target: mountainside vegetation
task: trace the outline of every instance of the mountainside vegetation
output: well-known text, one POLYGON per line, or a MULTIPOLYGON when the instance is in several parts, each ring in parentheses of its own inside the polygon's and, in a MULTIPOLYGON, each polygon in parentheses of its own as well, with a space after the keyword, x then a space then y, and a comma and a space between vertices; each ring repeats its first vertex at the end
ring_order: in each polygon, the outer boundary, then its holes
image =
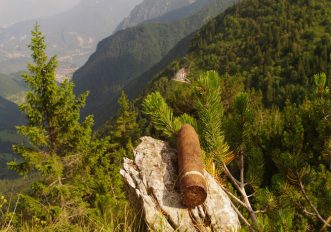
POLYGON ((8 75, 4 74, 0 74, 0 180, 9 178, 10 179, 17 178, 15 172, 8 170, 6 162, 14 159, 18 156, 13 155, 12 144, 14 143, 18 143, 23 141, 21 137, 15 132, 15 127, 16 125, 24 123, 24 115, 21 113, 17 104, 22 102, 24 99, 25 91, 28 89, 24 82, 20 77, 20 73, 16 73, 8 75))
MULTIPOLYGON (((207 155, 206 164, 210 166, 212 171, 215 164, 219 176, 228 188, 227 192, 238 209, 242 223, 252 230, 265 231, 325 231, 330 227, 331 213, 331 188, 330 138, 331 134, 330 119, 331 108, 330 87, 331 49, 330 44, 331 32, 329 28, 331 3, 327 1, 293 1, 247 0, 237 4, 205 25, 195 36, 185 57, 175 60, 150 84, 145 93, 156 91, 160 93, 175 115, 186 113, 198 120, 198 130, 208 130, 210 144, 202 144, 205 150, 211 154, 211 161, 207 155), (216 70, 219 75, 220 86, 207 82, 204 88, 198 88, 201 78, 207 70, 216 70), (187 68, 189 83, 181 83, 170 79, 182 67, 187 68), (223 107, 215 109, 216 94, 211 95, 210 89, 217 88, 223 107), (209 149, 212 144, 221 144, 225 156, 212 157, 219 152, 218 148, 209 149), (207 96, 207 102, 201 105, 199 97, 207 96), (223 143, 220 139, 220 130, 224 137, 223 143)), ((160 130, 160 126, 151 120, 152 127, 160 130)), ((157 109, 162 107, 155 107, 154 115, 160 113, 157 109)), ((204 132, 199 133, 203 143, 204 132)))
POLYGON ((129 224, 119 225, 130 215, 124 210, 129 208, 125 199, 119 175, 120 162, 123 156, 131 156, 133 142, 137 135, 138 125, 136 121, 137 114, 130 112, 131 106, 124 94, 119 102, 123 108, 112 128, 112 133, 102 136, 92 135, 93 116, 88 116, 80 123, 80 110, 84 105, 87 92, 77 97, 73 94, 73 83, 66 81, 59 85, 55 80, 55 73, 57 66, 56 57, 47 58, 45 39, 37 24, 32 33, 31 47, 33 63, 28 64, 28 71, 23 77, 29 88, 26 101, 20 106, 28 122, 17 127, 18 133, 27 139, 25 143, 20 142, 13 146, 14 152, 21 157, 7 163, 9 167, 26 178, 26 188, 19 187, 20 179, 14 187, 5 182, 1 181, 0 212, 0 229, 14 231, 57 231, 90 231, 106 229, 110 231, 126 231, 129 224), (5 187, 17 188, 16 195, 7 195, 12 192, 5 187))
POLYGON ((14 129, 14 126, 20 123, 22 123, 24 122, 24 118, 17 105, 12 102, 11 102, 0 96, 0 129, 14 129))
MULTIPOLYGON (((26 115, 28 124, 18 127, 18 131, 27 138, 29 143, 15 145, 14 149, 23 158, 9 163, 11 168, 34 178, 31 186, 8 202, 9 195, 0 196, 0 228, 22 231, 92 231, 96 230, 117 231, 148 231, 139 212, 133 211, 126 198, 119 171, 123 157, 132 157, 134 147, 142 134, 165 140, 175 147, 175 139, 178 131, 183 124, 189 123, 195 128, 199 135, 206 170, 213 175, 231 199, 242 225, 242 231, 329 231, 331 227, 331 109, 330 37, 331 2, 311 0, 243 0, 207 23, 203 28, 175 48, 186 47, 191 40, 190 46, 180 51, 185 56, 172 60, 177 56, 168 54, 167 60, 154 65, 150 74, 157 74, 133 104, 118 86, 120 111, 96 132, 92 132, 93 116, 81 117, 80 112, 88 95, 81 89, 80 98, 73 95, 73 84, 69 81, 57 86, 54 75, 57 65, 55 57, 48 59, 45 52, 44 38, 37 27, 34 31, 31 46, 34 63, 28 66, 30 71, 24 76, 30 90, 26 102, 21 108, 26 115), (172 78, 183 67, 187 74, 185 81, 179 81, 172 78), (169 61, 170 65, 163 69, 169 61)), ((99 53, 109 55, 106 40, 99 44, 99 53)), ((144 26, 130 29, 142 37, 138 29, 149 32, 144 26)), ((99 107, 109 108, 106 100, 101 98, 99 107)), ((101 79, 99 88, 105 88, 106 79, 101 79)), ((135 82, 145 76, 141 75, 130 84, 133 90, 135 82)), ((95 65, 96 56, 90 58, 90 65, 95 65)), ((133 43, 125 48, 136 48, 133 43)), ((91 75, 102 75, 96 70, 91 75)), ((115 36, 119 36, 126 30, 118 32, 115 36)), ((120 86, 119 81, 112 80, 120 86)))
POLYGON ((190 105, 184 105, 177 110, 168 105, 177 105, 172 101, 167 101, 157 92, 149 95, 144 99, 142 111, 150 116, 149 125, 158 132, 154 134, 171 142, 178 131, 177 115, 185 116, 198 130, 202 147, 205 152, 205 167, 219 179, 226 191, 233 201, 244 228, 255 231, 314 231, 319 230, 326 231, 331 226, 330 221, 331 192, 330 185, 331 176, 330 147, 331 122, 327 119, 331 112, 331 97, 327 87, 325 74, 318 74, 314 76, 314 88, 310 91, 310 95, 303 103, 298 105, 289 103, 282 111, 276 107, 270 109, 263 107, 262 94, 246 88, 240 80, 230 80, 225 77, 219 77, 216 72, 203 73, 189 84, 179 83, 177 88, 191 92, 190 105), (223 86, 236 88, 228 90, 223 86))
MULTIPOLYGON (((265 107, 271 108, 275 106, 282 108, 288 103, 302 103, 310 94, 309 92, 314 83, 313 75, 323 72, 330 77, 331 60, 330 55, 331 51, 329 23, 330 17, 328 10, 330 6, 330 2, 300 1, 282 1, 278 2, 267 1, 242 1, 210 21, 199 32, 195 34, 189 50, 184 57, 172 61, 170 65, 156 76, 145 91, 159 90, 170 98, 174 98, 172 89, 177 89, 171 79, 178 70, 183 67, 189 70, 188 77, 198 76, 201 71, 216 70, 223 76, 230 80, 235 79, 248 89, 253 89, 262 93, 262 100, 265 107)), ((177 98, 174 105, 181 105, 185 98, 177 98)), ((186 98, 190 97, 188 92, 183 93, 179 91, 176 95, 185 94, 186 98)), ((327 80, 326 85, 330 88, 331 83, 327 80)))
MULTIPOLYGON (((7 161, 12 160, 17 157, 13 154, 12 147, 12 143, 19 143, 23 141, 22 137, 19 137, 15 131, 15 126, 19 124, 25 123, 24 116, 19 109, 19 107, 14 103, 9 101, 1 96, 0 97, 0 179, 18 177, 14 173, 9 171, 6 165, 7 161)), ((1 190, 1 185, 0 188, 1 190)))
POLYGON ((286 100, 295 103, 301 103, 307 95, 314 82, 313 77, 315 73, 324 72, 329 77, 331 70, 330 54, 331 50, 330 9, 331 3, 327 1, 281 1, 277 2, 271 1, 243 1, 206 25, 197 35, 191 46, 191 51, 188 57, 192 57, 192 67, 204 70, 215 69, 221 74, 235 75, 240 74, 245 76, 245 85, 250 88, 261 90, 263 94, 263 101, 266 106, 270 106, 274 104, 284 107, 286 100))
POLYGON ((24 97, 24 91, 26 91, 26 86, 19 76, 19 74, 12 74, 10 75, 0 74, 0 179, 18 177, 14 173, 9 171, 6 165, 7 161, 11 160, 17 157, 13 155, 12 146, 13 143, 17 143, 22 141, 15 131, 15 127, 16 125, 24 123, 24 115, 20 112, 19 108, 13 101, 20 102, 24 97))
POLYGON ((27 88, 25 84, 22 80, 19 73, 14 73, 9 75, 3 74, 0 73, 0 96, 8 100, 16 102, 22 101, 22 99, 23 95, 27 88))
MULTIPOLYGON (((221 12, 228 6, 234 2, 227 0, 221 1, 213 1, 207 5, 204 9, 189 17, 171 22, 144 24, 139 26, 120 31, 102 41, 98 45, 97 50, 89 59, 87 63, 74 74, 73 79, 75 83, 75 93, 80 93, 88 90, 90 94, 84 114, 94 113, 97 126, 114 115, 114 108, 109 109, 103 106, 110 103, 115 104, 120 91, 128 82, 132 81, 164 58, 171 49, 181 40, 202 26, 208 18, 221 12)), ((149 79, 144 81, 145 84, 149 79)))

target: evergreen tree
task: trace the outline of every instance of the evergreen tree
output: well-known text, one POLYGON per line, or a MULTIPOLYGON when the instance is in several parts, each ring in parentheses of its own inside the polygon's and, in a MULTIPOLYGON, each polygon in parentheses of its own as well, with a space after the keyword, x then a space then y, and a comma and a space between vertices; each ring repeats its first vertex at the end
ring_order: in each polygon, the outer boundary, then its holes
POLYGON ((91 116, 87 117, 82 124, 79 123, 80 115, 80 110, 84 105, 87 94, 84 94, 77 98, 73 93, 73 84, 67 81, 59 85, 56 82, 55 77, 57 65, 57 60, 54 56, 49 59, 46 54, 45 38, 40 30, 37 24, 32 32, 31 44, 29 46, 32 52, 33 63, 28 64, 29 72, 22 75, 30 90, 27 94, 26 102, 20 106, 21 110, 25 113, 27 121, 27 125, 17 127, 18 133, 28 138, 29 144, 24 144, 14 145, 13 148, 16 153, 22 156, 24 162, 10 162, 9 167, 24 175, 31 173, 36 173, 40 176, 38 181, 34 183, 28 195, 22 195, 20 207, 25 212, 23 217, 30 218, 34 217, 49 222, 55 220, 62 223, 68 221, 68 215, 70 210, 79 211, 80 197, 78 192, 76 192, 72 182, 75 176, 82 167, 85 155, 91 150, 92 144, 91 128, 93 121, 91 116))
POLYGON ((88 188, 91 193, 96 195, 91 199, 91 203, 93 206, 93 217, 100 226, 100 228, 107 228, 111 231, 118 230, 123 231, 126 225, 121 224, 127 217, 125 209, 129 206, 125 196, 123 182, 120 173, 121 166, 124 157, 132 157, 133 151, 133 145, 140 136, 140 130, 139 125, 137 122, 137 113, 134 107, 123 91, 122 92, 118 101, 120 108, 117 116, 113 119, 107 122, 105 126, 98 131, 98 136, 111 143, 108 147, 103 146, 98 149, 100 150, 95 152, 99 155, 89 157, 88 166, 90 168, 88 178, 86 179, 88 188), (103 149, 107 150, 103 152, 99 151, 103 149))
POLYGON ((236 190, 236 194, 231 194, 230 190, 226 190, 230 197, 232 197, 239 206, 243 206, 248 213, 253 225, 245 219, 243 215, 239 214, 244 223, 251 228, 254 226, 256 227, 258 223, 256 213, 253 208, 247 192, 248 188, 256 190, 259 186, 261 181, 261 172, 263 176, 263 167, 264 163, 259 150, 251 144, 249 132, 249 127, 252 123, 253 118, 253 114, 250 108, 248 94, 244 93, 240 93, 234 98, 233 109, 233 113, 227 121, 227 127, 230 127, 228 134, 228 140, 229 138, 236 155, 235 159, 237 164, 236 170, 239 170, 239 178, 236 179, 225 164, 223 166, 224 172, 236 190), (237 193, 241 198, 236 197, 237 193))
POLYGON ((140 134, 140 130, 139 125, 137 122, 137 113, 132 105, 129 101, 123 90, 118 101, 120 106, 120 110, 118 115, 115 119, 111 129, 111 133, 110 134, 112 143, 116 143, 116 146, 128 147, 132 147, 132 142, 138 139, 140 134))

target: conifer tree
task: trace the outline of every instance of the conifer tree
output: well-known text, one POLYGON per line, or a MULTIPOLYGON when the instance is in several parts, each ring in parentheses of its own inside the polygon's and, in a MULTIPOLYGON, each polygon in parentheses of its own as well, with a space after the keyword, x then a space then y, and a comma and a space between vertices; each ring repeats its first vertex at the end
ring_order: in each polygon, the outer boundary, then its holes
POLYGON ((103 146, 96 151, 97 155, 90 157, 89 165, 90 171, 89 178, 86 179, 90 193, 96 194, 92 201, 94 206, 93 212, 93 216, 100 225, 100 227, 109 229, 111 231, 117 230, 122 230, 125 225, 121 225, 121 222, 125 220, 128 215, 126 215, 124 209, 128 207, 128 203, 126 199, 122 179, 120 173, 123 157, 131 157, 133 153, 133 146, 140 135, 140 130, 139 125, 137 122, 137 113, 133 105, 128 99, 123 90, 118 101, 120 108, 117 116, 113 119, 107 122, 105 126, 98 131, 98 136, 104 138, 104 140, 110 141, 110 145, 107 147, 103 146), (100 152, 100 150, 107 148, 107 152, 100 152))
POLYGON ((129 101, 124 91, 122 91, 119 98, 118 102, 120 106, 120 110, 118 115, 115 119, 114 124, 111 129, 111 137, 112 143, 116 143, 118 146, 127 147, 125 146, 132 147, 132 142, 139 138, 140 133, 139 130, 139 126, 137 122, 137 113, 134 108, 132 104, 129 101))
MULTIPOLYGON (((262 151, 255 145, 255 141, 252 140, 252 127, 255 117, 254 112, 251 108, 249 96, 247 93, 240 93, 236 95, 233 104, 233 108, 231 112, 227 117, 226 122, 227 138, 235 154, 235 161, 231 163, 231 168, 229 168, 225 165, 223 165, 224 172, 234 188, 234 191, 225 190, 238 206, 238 214, 244 223, 251 229, 258 229, 258 217, 257 212, 261 213, 265 211, 265 209, 259 210, 254 210, 253 203, 253 196, 256 196, 260 189, 263 178, 264 170, 264 161, 262 151), (242 206, 246 212, 241 213, 239 210, 242 206), (249 216, 249 221, 245 217, 247 211, 249 216), (236 170, 231 172, 232 169, 236 170)), ((261 198, 269 203, 273 196, 267 191, 258 193, 261 198)))
POLYGON ((32 52, 32 57, 33 63, 28 64, 28 68, 29 72, 22 75, 30 90, 27 94, 26 102, 19 107, 25 114, 27 121, 26 125, 17 127, 18 133, 28 138, 29 144, 19 144, 13 146, 14 151, 22 157, 24 161, 11 162, 8 164, 10 168, 17 171, 21 174, 26 175, 30 173, 36 173, 39 177, 39 181, 34 183, 29 195, 22 195, 20 207, 25 210, 25 217, 29 218, 33 216, 46 221, 61 220, 66 221, 69 208, 73 209, 76 204, 80 201, 71 182, 84 161, 84 156, 91 150, 92 136, 91 138, 93 118, 89 116, 80 125, 80 109, 84 106, 87 93, 77 97, 73 94, 73 84, 67 81, 61 84, 57 84, 55 77, 57 65, 57 61, 55 56, 48 59, 46 52, 45 38, 37 24, 32 32, 31 44, 29 46, 32 52))

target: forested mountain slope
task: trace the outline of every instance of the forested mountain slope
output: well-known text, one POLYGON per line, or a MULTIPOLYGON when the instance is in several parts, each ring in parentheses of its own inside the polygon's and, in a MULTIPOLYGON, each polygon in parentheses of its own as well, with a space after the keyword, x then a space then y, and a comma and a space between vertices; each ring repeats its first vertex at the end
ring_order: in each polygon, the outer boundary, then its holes
POLYGON ((5 129, 14 129, 15 126, 18 125, 22 124, 24 120, 23 114, 20 111, 17 105, 7 100, 0 96, 0 130, 5 129))
POLYGON ((320 72, 325 72, 328 77, 331 73, 330 53, 331 49, 331 1, 293 1, 252 0, 243 1, 211 21, 197 33, 191 45, 191 49, 187 56, 188 62, 193 71, 216 69, 220 74, 241 75, 245 78, 245 86, 263 91, 264 103, 270 106, 274 103, 282 107, 287 99, 292 102, 302 102, 313 82, 313 75, 320 72))
POLYGON ((84 112, 86 114, 94 113, 98 124, 103 121, 114 115, 114 111, 104 106, 110 103, 115 103, 120 90, 128 83, 141 75, 155 64, 157 64, 179 41, 199 28, 211 17, 217 14, 233 3, 233 0, 227 0, 221 1, 215 0, 207 5, 204 9, 189 17, 171 22, 145 24, 135 27, 120 31, 98 43, 97 51, 91 56, 86 64, 75 73, 73 79, 75 83, 75 92, 80 93, 89 90, 90 94, 87 102, 87 106, 84 112))
POLYGON ((26 91, 26 86, 23 80, 20 75, 20 73, 16 73, 8 75, 0 73, 0 96, 7 99, 7 100, 16 101, 14 102, 21 100, 19 99, 23 97, 23 92, 26 91))

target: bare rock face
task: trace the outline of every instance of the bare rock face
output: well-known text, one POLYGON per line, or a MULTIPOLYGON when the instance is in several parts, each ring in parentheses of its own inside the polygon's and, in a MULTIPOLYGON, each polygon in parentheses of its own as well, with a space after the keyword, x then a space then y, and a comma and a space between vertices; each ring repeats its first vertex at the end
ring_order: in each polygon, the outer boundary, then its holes
POLYGON ((178 172, 177 167, 177 157, 176 150, 171 148, 168 143, 148 137, 142 137, 141 142, 134 151, 135 161, 125 158, 123 166, 120 172, 125 182, 131 203, 140 211, 144 213, 145 220, 148 226, 151 231, 238 231, 240 227, 238 216, 231 205, 231 201, 221 187, 210 174, 205 171, 204 175, 207 181, 208 195, 204 204, 193 209, 188 209, 182 206, 181 201, 181 196, 177 187, 178 172))

